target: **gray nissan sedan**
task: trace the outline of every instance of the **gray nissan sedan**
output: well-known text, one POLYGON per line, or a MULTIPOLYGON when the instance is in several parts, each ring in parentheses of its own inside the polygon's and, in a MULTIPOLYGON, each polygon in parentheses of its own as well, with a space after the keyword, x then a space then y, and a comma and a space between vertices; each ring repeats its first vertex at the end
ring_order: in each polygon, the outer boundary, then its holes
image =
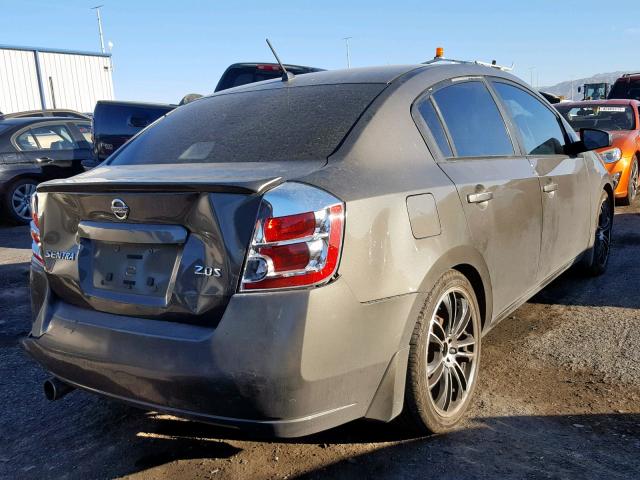
POLYGON ((47 398, 57 399, 76 387, 143 407, 216 424, 282 436, 306 435, 364 417, 387 422, 399 416, 420 431, 444 432, 454 428, 466 411, 479 377, 482 335, 566 269, 578 262, 586 274, 600 274, 606 269, 613 215, 612 183, 599 157, 590 151, 610 144, 608 133, 583 129, 579 138, 547 101, 516 77, 495 68, 471 64, 434 64, 327 71, 253 84, 221 92, 177 108, 140 133, 97 168, 72 178, 41 183, 33 199, 31 287, 34 325, 23 346, 53 376, 44 384, 47 398))

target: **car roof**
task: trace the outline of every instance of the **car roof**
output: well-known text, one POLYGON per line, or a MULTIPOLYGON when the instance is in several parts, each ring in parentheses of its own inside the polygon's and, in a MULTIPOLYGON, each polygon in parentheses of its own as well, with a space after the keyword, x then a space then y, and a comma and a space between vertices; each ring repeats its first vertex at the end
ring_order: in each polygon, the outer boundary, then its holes
MULTIPOLYGON (((422 65, 396 65, 392 66, 366 67, 312 72, 297 76, 289 82, 285 82, 290 86, 304 86, 349 83, 389 83, 394 79, 401 75, 421 66, 422 65)), ((216 93, 221 94, 244 91, 258 90, 262 88, 276 88, 284 83, 278 78, 246 84, 216 93)))
POLYGON ((640 72, 636 72, 634 73, 624 74, 615 81, 617 82, 619 81, 622 82, 629 80, 639 80, 640 78, 640 72))
POLYGON ((73 117, 28 117, 6 118, 0 118, 0 125, 7 125, 22 126, 34 123, 40 123, 47 122, 45 123, 60 121, 71 121, 90 122, 90 120, 88 119, 73 117))
POLYGON ((67 113, 72 113, 72 114, 85 117, 87 114, 71 109, 41 109, 22 111, 0 114, 0 118, 4 117, 11 118, 15 116, 22 116, 20 117, 28 116, 28 114, 33 114, 36 116, 41 116, 38 114, 42 114, 67 113))
POLYGON ((280 79, 272 79, 243 85, 214 93, 210 96, 230 94, 276 88, 340 84, 389 84, 409 73, 425 75, 425 82, 431 81, 435 83, 444 79, 465 76, 493 76, 507 78, 521 83, 523 81, 512 75, 497 68, 480 65, 473 62, 457 63, 443 63, 432 64, 414 64, 379 66, 313 72, 297 76, 292 80, 284 82, 280 79))

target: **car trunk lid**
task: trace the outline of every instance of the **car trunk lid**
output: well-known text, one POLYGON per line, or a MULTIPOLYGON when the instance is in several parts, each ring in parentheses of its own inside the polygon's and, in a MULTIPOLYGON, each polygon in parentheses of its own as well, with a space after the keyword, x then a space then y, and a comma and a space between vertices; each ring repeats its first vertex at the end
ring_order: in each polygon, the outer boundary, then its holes
POLYGON ((236 292, 247 248, 250 241, 262 194, 285 180, 300 177, 321 167, 325 162, 294 162, 285 166, 275 163, 265 164, 163 165, 150 169, 144 166, 101 167, 71 179, 44 183, 39 187, 40 235, 46 272, 55 298, 75 305, 111 313, 208 325, 217 325, 231 296, 236 292))

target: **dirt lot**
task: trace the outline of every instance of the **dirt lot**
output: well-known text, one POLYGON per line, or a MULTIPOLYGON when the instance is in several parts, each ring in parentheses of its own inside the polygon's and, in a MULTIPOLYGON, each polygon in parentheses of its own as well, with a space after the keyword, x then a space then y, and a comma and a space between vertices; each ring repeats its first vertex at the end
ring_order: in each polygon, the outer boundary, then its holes
POLYGON ((594 279, 582 279, 575 271, 568 272, 493 330, 485 339, 480 383, 470 418, 459 430, 448 435, 412 438, 392 425, 358 422, 312 437, 291 441, 263 441, 218 428, 137 410, 77 390, 58 402, 48 403, 41 393, 45 373, 21 351, 17 340, 29 330, 28 270, 29 242, 27 229, 0 227, 0 478, 101 478, 124 477, 139 479, 172 478, 431 478, 446 479, 479 478, 562 478, 601 479, 640 478, 640 268, 640 208, 618 208, 614 230, 614 248, 607 275, 594 279))

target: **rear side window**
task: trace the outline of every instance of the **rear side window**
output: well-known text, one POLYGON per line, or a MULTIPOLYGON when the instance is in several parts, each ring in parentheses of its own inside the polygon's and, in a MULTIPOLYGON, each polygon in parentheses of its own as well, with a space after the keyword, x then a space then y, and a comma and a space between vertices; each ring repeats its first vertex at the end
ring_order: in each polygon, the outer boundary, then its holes
POLYGON ((78 147, 67 127, 63 125, 51 125, 47 126, 37 127, 31 129, 31 134, 35 137, 40 149, 62 150, 66 150, 78 148, 78 147))
POLYGON ((430 99, 426 99, 419 105, 418 110, 420 114, 433 136, 441 153, 445 157, 449 157, 453 156, 445 131, 434 107, 430 99))
POLYGON ((31 151, 38 150, 38 146, 33 136, 29 130, 27 130, 16 137, 15 142, 18 147, 20 151, 31 151))
POLYGON ((565 142, 564 132, 561 127, 558 119, 554 113, 535 97, 519 88, 502 82, 493 82, 494 88, 505 105, 516 125, 524 144, 526 154, 537 155, 546 155, 563 154, 565 142))
POLYGON ((222 163, 229 162, 259 162, 326 159, 338 146, 373 99, 385 88, 385 84, 337 84, 296 87, 284 87, 215 95, 181 106, 133 139, 112 157, 110 164, 222 163))
POLYGON ((457 157, 505 156, 514 154, 513 146, 500 113, 491 95, 485 85, 479 81, 470 81, 462 83, 450 85, 435 92, 433 97, 442 115, 444 122, 447 126, 457 157))

